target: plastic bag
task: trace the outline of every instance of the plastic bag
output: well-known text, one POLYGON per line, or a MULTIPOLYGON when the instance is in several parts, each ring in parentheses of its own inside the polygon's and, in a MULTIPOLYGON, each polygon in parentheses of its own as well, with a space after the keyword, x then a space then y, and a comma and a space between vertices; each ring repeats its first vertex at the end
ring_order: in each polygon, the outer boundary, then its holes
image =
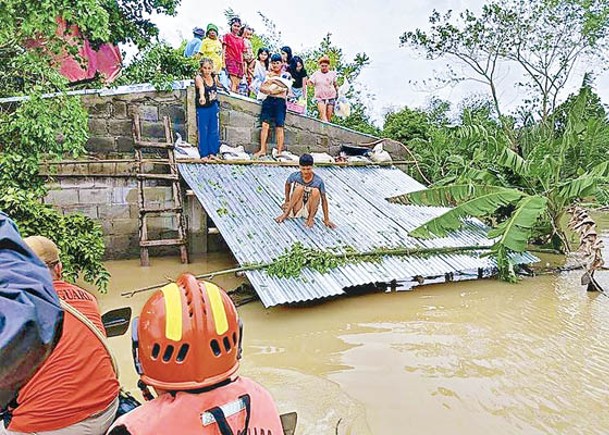
POLYGON ((230 79, 225 69, 222 69, 219 74, 218 78, 220 82, 225 89, 230 90, 231 86, 230 79))
POLYGON ((381 142, 375 146, 369 156, 372 161, 378 163, 389 162, 393 161, 389 153, 383 149, 383 142, 381 142))
POLYGON ((339 87, 338 91, 337 100, 335 106, 335 115, 341 118, 346 118, 350 116, 351 108, 346 96, 350 89, 350 83, 345 79, 344 83, 339 87))

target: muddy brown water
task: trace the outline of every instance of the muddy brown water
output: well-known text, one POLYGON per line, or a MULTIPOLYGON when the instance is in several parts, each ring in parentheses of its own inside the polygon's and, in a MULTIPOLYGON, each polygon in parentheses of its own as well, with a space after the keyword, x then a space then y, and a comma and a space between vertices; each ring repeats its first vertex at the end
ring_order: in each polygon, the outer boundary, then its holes
MULTIPOLYGON (((271 391, 281 412, 296 410, 299 416, 298 434, 464 434, 609 433, 609 298, 601 294, 589 294, 579 284, 580 272, 524 279, 519 285, 512 285, 490 280, 465 282, 419 287, 415 291, 345 297, 306 306, 265 309, 258 301, 238 308, 244 323, 244 357, 240 373, 259 381, 271 391)), ((184 266, 175 258, 152 258, 152 267, 142 269, 136 260, 106 263, 112 274, 111 292, 99 298, 103 311, 130 304, 137 314, 150 292, 128 299, 118 295, 123 291, 161 282, 186 270, 198 273, 230 267, 234 261, 226 254, 215 254, 184 266)), ((119 356, 122 385, 135 392, 136 376, 131 359, 130 338, 126 335, 109 340, 119 356)), ((214 281, 223 287, 234 288, 242 281, 232 276, 223 276, 214 281)))

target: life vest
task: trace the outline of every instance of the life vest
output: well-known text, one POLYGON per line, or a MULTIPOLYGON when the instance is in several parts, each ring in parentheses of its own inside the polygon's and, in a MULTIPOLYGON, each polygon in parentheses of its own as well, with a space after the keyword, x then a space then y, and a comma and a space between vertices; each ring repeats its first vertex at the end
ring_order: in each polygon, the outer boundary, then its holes
POLYGON ((183 391, 175 393, 166 393, 132 411, 118 419, 110 429, 109 434, 113 434, 113 429, 123 426, 133 435, 148 435, 171 434, 239 435, 243 434, 252 435, 282 435, 283 431, 280 418, 270 393, 260 385, 247 378, 240 377, 235 381, 212 390, 196 394, 183 391))

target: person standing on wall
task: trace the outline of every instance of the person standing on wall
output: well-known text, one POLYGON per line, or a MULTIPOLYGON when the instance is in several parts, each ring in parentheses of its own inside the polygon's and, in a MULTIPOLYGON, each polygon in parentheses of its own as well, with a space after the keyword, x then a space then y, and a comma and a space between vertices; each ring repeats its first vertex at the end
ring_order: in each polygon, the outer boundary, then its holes
POLYGON ((284 434, 282 424, 272 397, 266 389, 252 380, 237 374, 242 351, 243 326, 233 302, 224 291, 211 282, 198 281, 191 274, 183 274, 177 280, 158 291, 146 302, 139 317, 132 322, 133 354, 136 369, 146 390, 145 396, 152 397, 148 387, 152 386, 159 396, 119 418, 110 429, 108 435, 207 434, 284 434))
POLYGON ((229 22, 230 28, 230 32, 224 36, 222 43, 223 43, 224 55, 224 64, 230 79, 231 88, 231 92, 237 93, 239 85, 246 72, 246 64, 244 60, 244 54, 246 50, 244 40, 239 34, 241 29, 241 20, 237 17, 233 17, 229 22))
POLYGON ((338 92, 337 75, 336 71, 330 70, 330 59, 325 55, 320 58, 318 62, 320 69, 311 76, 308 82, 314 86, 314 97, 316 101, 319 113, 320 119, 326 122, 330 122, 333 114, 338 92))
POLYGON ((200 62, 200 68, 199 72, 195 78, 197 123, 199 140, 198 143, 200 158, 206 161, 213 159, 219 151, 220 144, 219 131, 219 113, 218 90, 215 78, 213 72, 214 67, 212 59, 204 58, 200 62))
POLYGON ((214 72, 216 79, 216 83, 219 84, 219 75, 223 67, 223 59, 222 61, 223 51, 222 43, 218 38, 218 28, 214 23, 209 23, 207 27, 206 37, 203 40, 200 47, 199 54, 200 58, 207 58, 211 59, 214 65, 214 72))
POLYGON ((193 30, 193 39, 188 42, 184 50, 184 57, 188 57, 187 58, 195 56, 199 52, 202 42, 202 41, 205 36, 205 30, 196 26, 193 30))
MULTIPOLYGON (((15 402, 8 409, 8 417, 0 427, 0 435, 22 435, 26 434, 49 435, 75 435, 80 434, 103 435, 114 420, 118 407, 119 382, 114 371, 111 358, 101 341, 82 321, 66 310, 64 317, 62 334, 54 350, 27 384, 21 388, 15 402)), ((34 236, 24 239, 27 245, 47 267, 53 279, 53 286, 59 298, 86 316, 100 331, 104 330, 97 302, 93 295, 82 289, 61 279, 63 269, 57 245, 46 237, 34 236)))
POLYGON ((262 125, 260 138, 261 148, 254 156, 256 158, 267 154, 267 144, 271 122, 275 124, 275 136, 277 151, 278 155, 283 152, 284 140, 284 129, 287 107, 286 103, 287 95, 292 84, 291 76, 287 73, 282 73, 282 68, 283 62, 280 54, 274 53, 271 57, 271 68, 260 88, 260 94, 266 95, 262 102, 262 106, 260 114, 260 120, 262 125))

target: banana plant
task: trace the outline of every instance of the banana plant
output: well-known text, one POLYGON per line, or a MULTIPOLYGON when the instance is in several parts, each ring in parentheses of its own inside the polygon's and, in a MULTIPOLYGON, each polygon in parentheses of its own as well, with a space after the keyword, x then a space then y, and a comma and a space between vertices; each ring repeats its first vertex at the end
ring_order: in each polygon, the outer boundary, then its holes
POLYGON ((579 176, 564 179, 564 165, 573 163, 565 161, 566 150, 577 137, 577 127, 571 124, 560 138, 538 146, 546 149, 538 149, 526 159, 510 148, 497 146, 498 141, 489 141, 487 150, 496 163, 509 177, 496 177, 491 169, 466 171, 451 184, 436 186, 392 198, 392 202, 420 205, 438 205, 452 208, 411 231, 410 236, 422 238, 445 236, 449 232, 461 228, 468 217, 497 219, 487 236, 495 241, 490 252, 496 257, 500 277, 509 281, 517 280, 509 258, 511 253, 525 251, 532 237, 543 237, 552 242, 555 248, 566 251, 568 247, 563 216, 571 205, 586 198, 607 196, 606 184, 609 180, 609 161, 603 162, 587 170, 579 170, 579 176))

